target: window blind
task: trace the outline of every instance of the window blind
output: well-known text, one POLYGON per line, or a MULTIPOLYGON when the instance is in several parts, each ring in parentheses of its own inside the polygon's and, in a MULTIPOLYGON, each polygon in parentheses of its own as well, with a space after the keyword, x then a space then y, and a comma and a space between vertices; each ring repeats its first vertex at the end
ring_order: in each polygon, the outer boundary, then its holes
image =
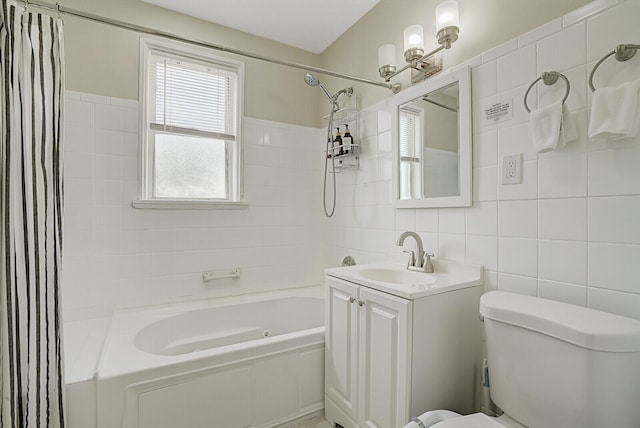
POLYGON ((151 129, 173 133, 202 136, 235 141, 235 124, 237 74, 232 70, 200 63, 196 60, 169 55, 163 52, 152 51, 150 59, 149 93, 149 121, 151 129))
POLYGON ((416 129, 416 122, 419 118, 419 115, 409 110, 401 109, 399 116, 399 132, 400 136, 399 141, 400 162, 420 162, 415 153, 416 137, 415 133, 416 129))

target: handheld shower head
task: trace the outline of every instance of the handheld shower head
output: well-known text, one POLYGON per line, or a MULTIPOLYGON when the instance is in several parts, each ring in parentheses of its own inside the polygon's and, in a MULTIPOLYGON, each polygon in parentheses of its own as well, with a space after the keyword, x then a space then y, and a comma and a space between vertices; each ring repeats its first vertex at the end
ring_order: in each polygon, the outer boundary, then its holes
POLYGON ((310 73, 305 73, 304 78, 305 83, 312 87, 319 86, 322 91, 332 104, 336 102, 335 101, 331 94, 328 91, 321 83, 320 81, 315 75, 310 73))
POLYGON ((318 86, 320 83, 319 79, 313 74, 309 73, 306 73, 304 76, 304 80, 306 84, 313 87, 318 86))

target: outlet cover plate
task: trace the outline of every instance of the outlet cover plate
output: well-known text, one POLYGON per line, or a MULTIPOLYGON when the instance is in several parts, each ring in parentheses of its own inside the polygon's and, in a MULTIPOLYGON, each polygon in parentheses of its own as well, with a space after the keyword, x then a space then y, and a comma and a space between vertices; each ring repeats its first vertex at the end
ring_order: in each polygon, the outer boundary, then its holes
POLYGON ((502 173, 502 184, 518 184, 522 183, 522 153, 503 157, 502 173))

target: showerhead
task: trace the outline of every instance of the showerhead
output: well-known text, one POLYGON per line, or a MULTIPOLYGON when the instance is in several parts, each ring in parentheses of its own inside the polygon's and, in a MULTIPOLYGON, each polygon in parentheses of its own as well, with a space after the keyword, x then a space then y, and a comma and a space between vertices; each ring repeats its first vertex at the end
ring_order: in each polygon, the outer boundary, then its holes
POLYGON ((310 73, 306 73, 304 76, 304 80, 308 85, 313 87, 317 86, 321 87, 320 88, 331 103, 335 103, 335 101, 331 94, 328 91, 321 83, 319 79, 314 75, 310 73))
POLYGON ((304 76, 304 81, 310 86, 314 87, 319 85, 320 83, 319 79, 314 75, 310 73, 306 73, 304 76))

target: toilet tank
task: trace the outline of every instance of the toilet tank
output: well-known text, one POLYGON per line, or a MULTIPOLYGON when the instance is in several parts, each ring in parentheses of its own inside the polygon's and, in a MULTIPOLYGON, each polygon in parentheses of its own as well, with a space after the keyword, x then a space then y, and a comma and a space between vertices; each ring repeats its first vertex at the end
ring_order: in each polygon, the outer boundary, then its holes
POLYGON ((534 297, 498 291, 483 294, 480 303, 480 312, 484 322, 489 369, 491 398, 508 415, 530 428, 640 428, 640 321, 586 308, 534 297))

